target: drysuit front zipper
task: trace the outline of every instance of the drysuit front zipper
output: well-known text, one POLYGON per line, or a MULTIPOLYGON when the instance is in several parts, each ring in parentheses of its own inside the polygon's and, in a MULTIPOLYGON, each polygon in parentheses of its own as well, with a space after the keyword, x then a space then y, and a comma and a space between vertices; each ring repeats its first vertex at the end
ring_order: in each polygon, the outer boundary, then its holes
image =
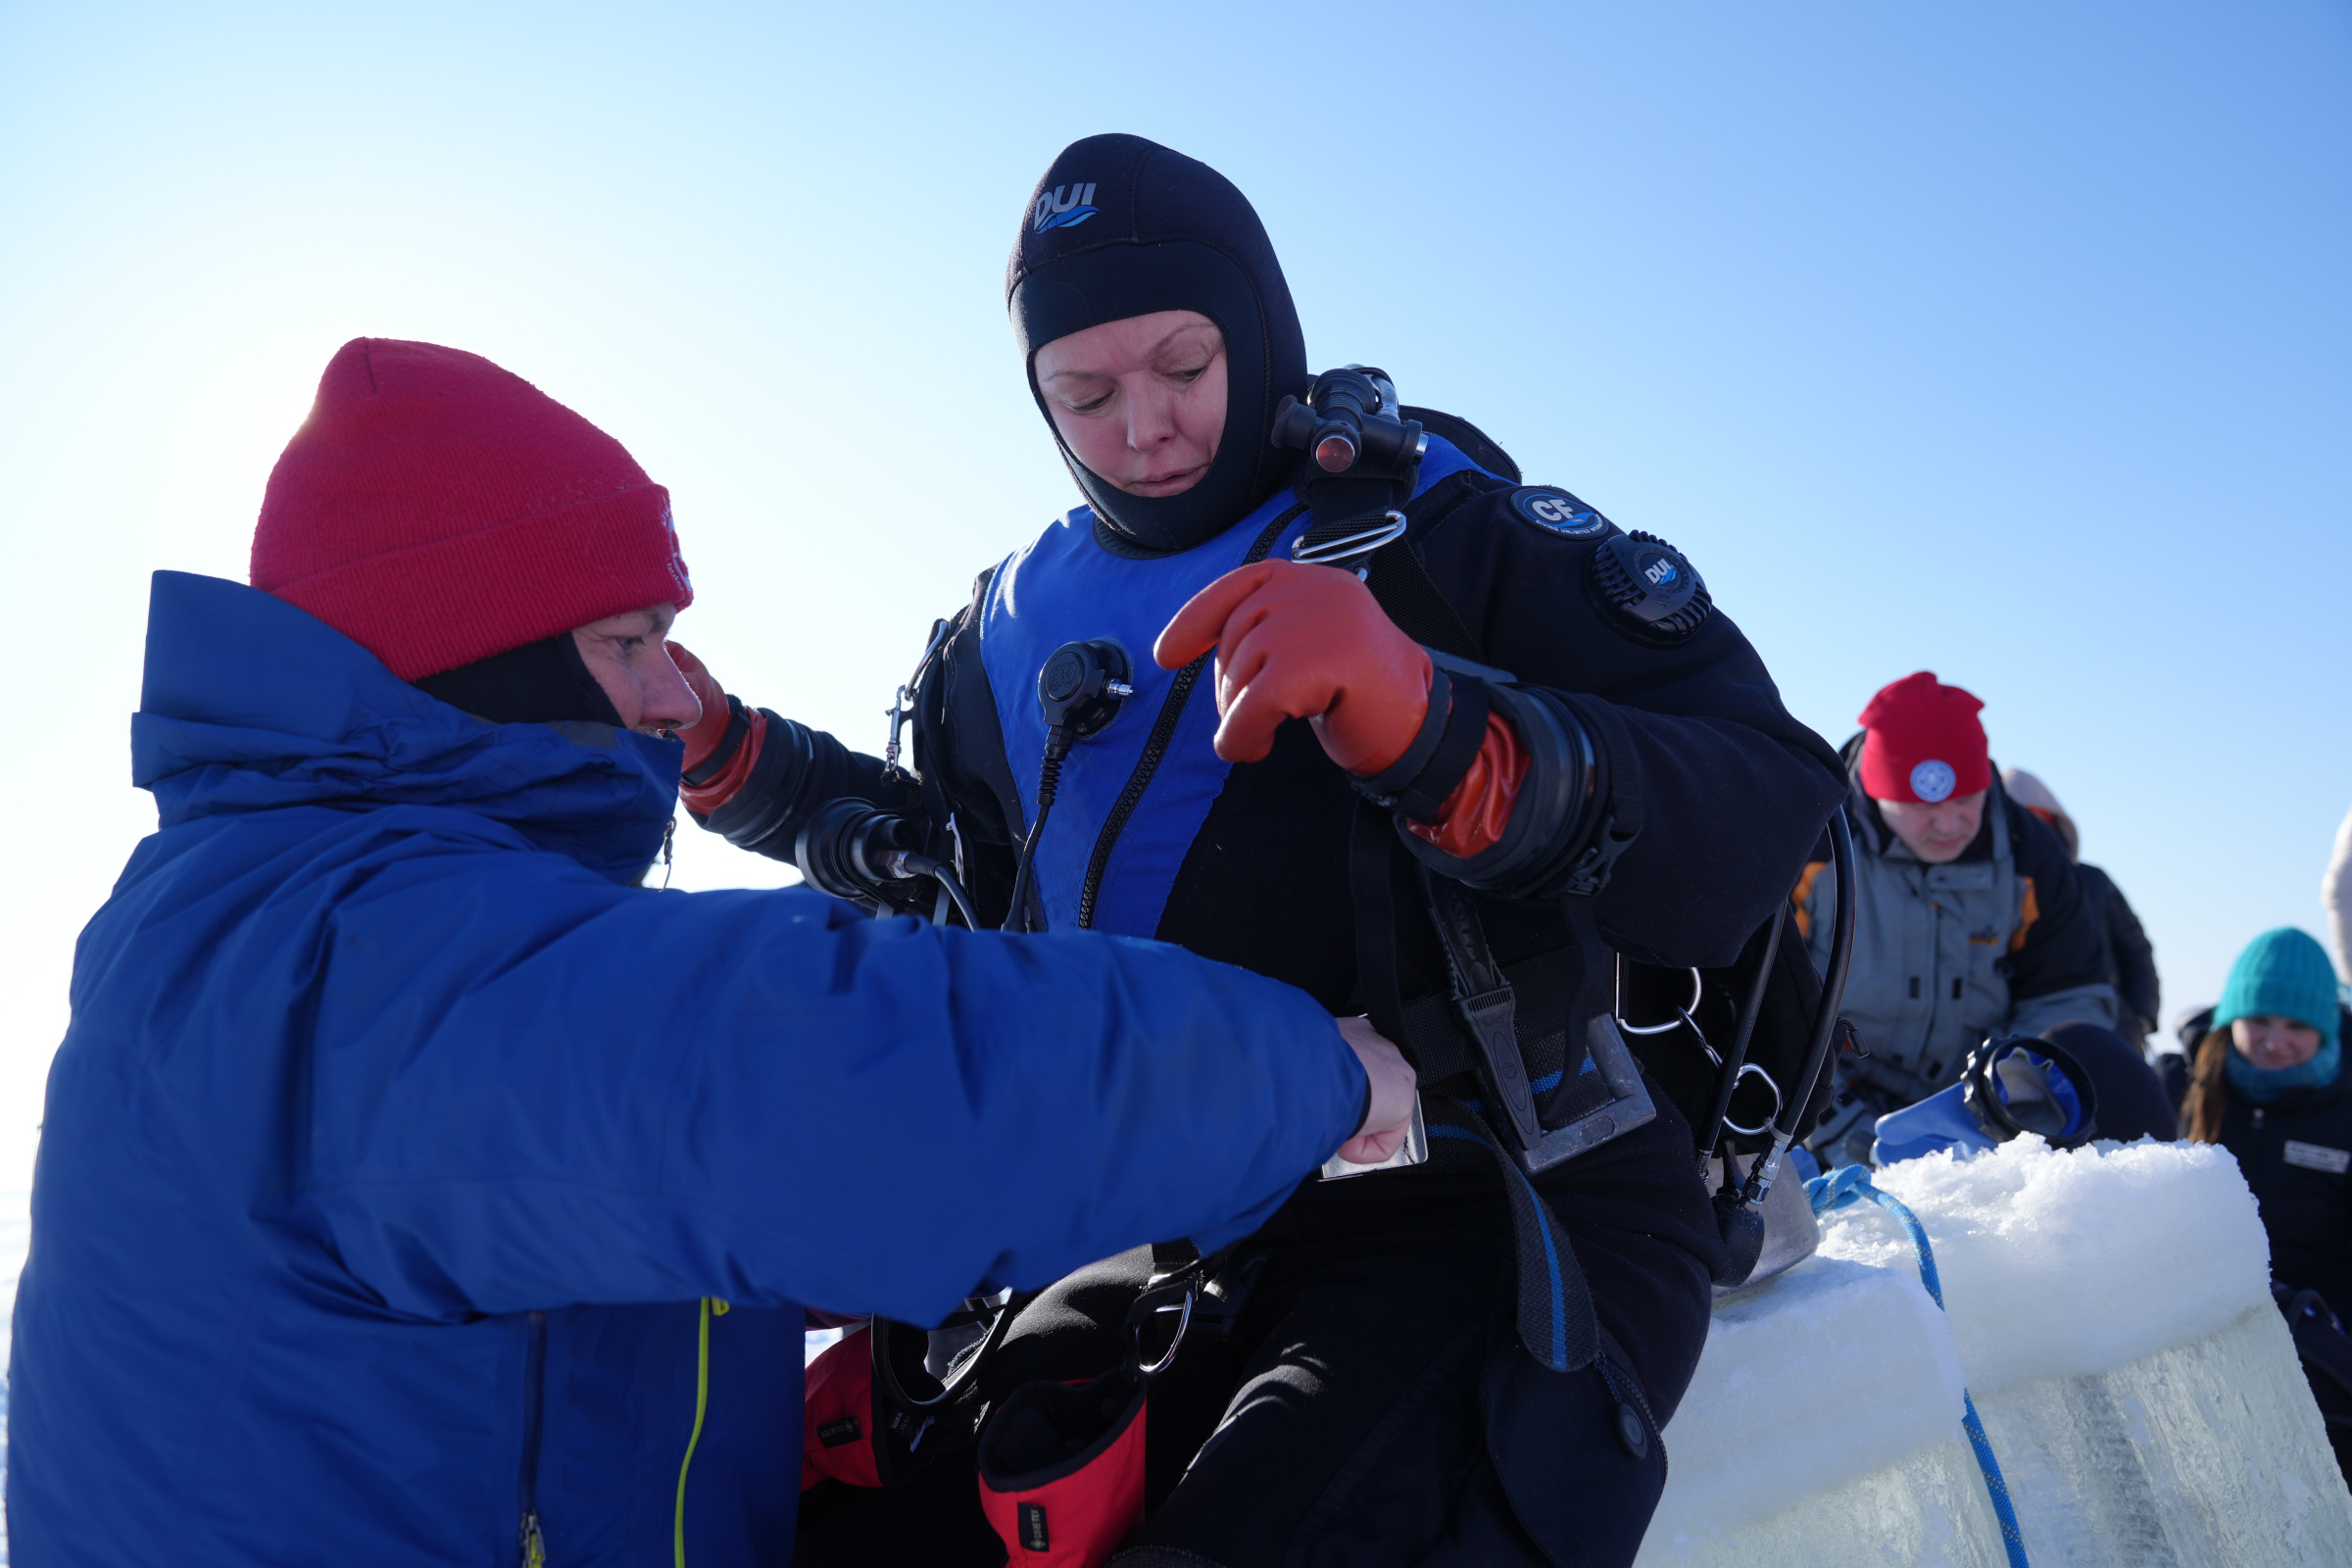
POLYGON ((545 1557, 543 1534, 536 1496, 544 1409, 544 1385, 547 1330, 544 1311, 531 1311, 525 1314, 528 1338, 525 1373, 525 1425, 519 1480, 520 1513, 518 1532, 520 1568, 544 1568, 545 1557))
MULTIPOLYGON (((1079 928, 1092 928, 1101 886, 1115 843, 1132 816, 1170 745, 1189 696, 1214 654, 1206 654, 1180 669, 1156 715, 1147 744, 1102 829, 1091 856, 1080 896, 1077 922, 1079 928)), ((1302 503, 1282 513, 1262 531, 1240 565, 1247 566, 1264 559, 1285 528, 1307 509, 1302 503)))

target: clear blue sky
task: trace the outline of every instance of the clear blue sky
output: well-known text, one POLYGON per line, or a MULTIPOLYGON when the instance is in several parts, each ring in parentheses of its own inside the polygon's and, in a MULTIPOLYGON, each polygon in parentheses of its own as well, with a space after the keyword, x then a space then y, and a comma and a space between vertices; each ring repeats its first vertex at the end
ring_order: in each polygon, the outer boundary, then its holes
MULTIPOLYGON (((1316 362, 1371 361, 1504 440, 1526 469, 1685 548, 1764 653, 1796 713, 1837 741, 1878 684, 1925 666, 1983 695, 1997 759, 2041 772, 2149 921, 2174 1009, 2212 995, 2236 946, 2270 924, 2322 928, 2316 887, 2334 826, 2352 801, 2344 603, 2352 349, 2352 13, 2341 0, 2248 4, 970 7, 119 5, 0 3, 0 494, 22 706, 2 773, 17 873, 0 938, 0 1185, 28 1149, 41 1072, 63 1026, 71 942, 153 812, 124 780, 148 571, 165 566, 239 576, 262 483, 336 344, 359 333, 436 339, 497 358, 614 432, 669 487, 701 596, 680 631, 738 692, 875 746, 885 698, 972 575, 1075 498, 1025 393, 1002 314, 1001 270, 1028 186, 1062 143, 1106 128, 1146 133, 1220 167, 1254 198, 1286 262, 1316 362)), ((766 865, 695 842, 680 881, 772 880, 766 865)))

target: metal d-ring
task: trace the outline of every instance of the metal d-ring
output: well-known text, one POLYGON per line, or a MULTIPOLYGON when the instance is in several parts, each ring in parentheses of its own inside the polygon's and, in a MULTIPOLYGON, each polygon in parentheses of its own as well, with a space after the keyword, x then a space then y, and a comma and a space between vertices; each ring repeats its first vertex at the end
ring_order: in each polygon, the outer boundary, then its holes
MULTIPOLYGON (((1006 1289, 1002 1303, 994 1307, 987 1332, 949 1367, 939 1394, 924 1400, 906 1394, 898 1377, 895 1364, 890 1358, 886 1337, 901 1326, 877 1316, 872 1321, 869 1336, 874 1356, 874 1371, 890 1396, 910 1409, 929 1411, 949 1407, 1003 1342, 1014 1316, 1015 1295, 1006 1289)), ((987 1298, 967 1298, 967 1311, 971 1300, 987 1301, 987 1298)))
MULTIPOLYGON (((1140 1367, 1141 1375, 1147 1380, 1154 1378, 1168 1369, 1178 1354, 1189 1327, 1199 1290, 1199 1282, 1197 1276, 1188 1281, 1180 1308, 1158 1307, 1153 1311, 1181 1310, 1181 1315, 1170 1346, 1157 1362, 1140 1367)), ((1134 1331, 1138 1357, 1140 1363, 1142 1323, 1138 1323, 1134 1331)))
POLYGON ((1292 548, 1291 558, 1295 563, 1345 567, 1358 558, 1368 556, 1402 537, 1407 527, 1406 515, 1398 510, 1386 511, 1382 522, 1370 528, 1311 546, 1306 545, 1303 538, 1292 548))
POLYGON ((1763 1136, 1771 1130, 1783 1106, 1783 1098, 1780 1088, 1769 1072, 1757 1063, 1744 1063, 1735 1077, 1735 1090, 1739 1081, 1752 1073, 1762 1078, 1771 1092, 1774 1102, 1772 1110, 1762 1125, 1749 1127, 1731 1120, 1727 1112, 1725 1126, 1733 1132, 1744 1136, 1763 1136))
POLYGON ((1635 1036, 1656 1036, 1668 1033, 1687 1024, 1696 1034, 1720 1066, 1720 1057, 1706 1042, 1692 1015, 1703 997, 1703 978, 1695 966, 1689 970, 1693 988, 1690 1001, 1677 1009, 1677 1018, 1662 1024, 1643 1026, 1634 1025, 1624 1019, 1621 1014, 1616 1014, 1616 1021, 1622 1033, 1635 1036))

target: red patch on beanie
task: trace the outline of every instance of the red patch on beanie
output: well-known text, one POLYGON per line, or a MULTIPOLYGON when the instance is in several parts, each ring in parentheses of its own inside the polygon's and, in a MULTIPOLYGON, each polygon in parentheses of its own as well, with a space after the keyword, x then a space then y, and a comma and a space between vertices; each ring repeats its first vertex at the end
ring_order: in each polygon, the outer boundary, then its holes
POLYGON ((1867 732, 1860 759, 1860 778, 1865 794, 1876 800, 1933 804, 1988 789, 1991 778, 1987 740, 1978 716, 1984 703, 1963 689, 1939 683, 1932 672, 1920 671, 1888 685, 1876 694, 1859 717, 1867 732))
POLYGON ((404 680, 416 680, 624 612, 693 600, 663 487, 653 483, 619 443, 520 378, 476 355, 420 342, 359 338, 338 349, 322 376, 312 412, 282 454, 270 478, 251 551, 250 583, 306 611, 366 647, 404 680))

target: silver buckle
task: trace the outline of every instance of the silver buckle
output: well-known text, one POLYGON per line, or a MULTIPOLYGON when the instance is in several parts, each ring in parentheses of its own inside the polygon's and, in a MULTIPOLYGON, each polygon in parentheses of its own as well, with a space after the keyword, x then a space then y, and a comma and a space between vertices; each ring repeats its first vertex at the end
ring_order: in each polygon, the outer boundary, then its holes
POLYGON ((1538 1144, 1521 1152, 1521 1162, 1530 1173, 1539 1173, 1600 1146, 1656 1118, 1655 1108, 1615 1019, 1608 1013, 1594 1015, 1588 1030, 1589 1054, 1612 1096, 1612 1102, 1564 1125, 1546 1132, 1538 1144))

